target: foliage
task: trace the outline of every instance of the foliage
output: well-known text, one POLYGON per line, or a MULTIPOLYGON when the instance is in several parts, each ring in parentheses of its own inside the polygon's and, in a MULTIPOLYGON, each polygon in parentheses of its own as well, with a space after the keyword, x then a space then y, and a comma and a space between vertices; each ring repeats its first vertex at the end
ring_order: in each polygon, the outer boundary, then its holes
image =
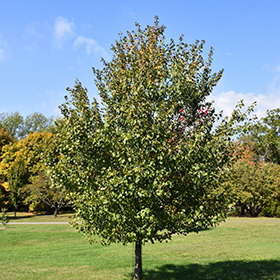
POLYGON ((4 131, 6 130, 4 128, 0 128, 0 157, 1 157, 3 152, 2 151, 4 146, 8 145, 9 144, 14 143, 14 140, 8 131, 4 131))
MULTIPOLYGON (((237 178, 239 187, 234 186, 234 179, 231 183, 231 188, 233 188, 243 202, 237 202, 243 211, 247 209, 248 214, 254 216, 259 214, 263 210, 263 214, 270 216, 274 213, 277 214, 276 197, 280 195, 278 170, 280 161, 280 134, 280 109, 267 110, 267 116, 263 118, 250 127, 246 134, 239 138, 239 144, 243 150, 243 160, 247 161, 246 165, 244 161, 239 163, 239 168, 237 164, 232 172, 232 173, 236 173, 235 176, 237 178), (271 166, 271 172, 274 168, 273 174, 268 175, 268 174, 263 175, 263 169, 268 169, 268 166, 271 166), (262 184, 263 177, 270 176, 270 178, 266 183, 262 184), (262 192, 258 192, 257 186, 263 184, 263 185, 262 192), (250 207, 255 210, 255 214, 248 210, 250 207), (245 208, 245 205, 248 201, 250 196, 250 202, 245 208), (247 190, 245 186, 250 186, 247 190), (267 167, 262 168, 263 164, 267 167), (274 163, 274 165, 268 164, 269 163, 274 163), (270 181, 274 179, 274 183, 270 181), (246 169, 249 167, 250 171, 246 169), (269 192, 264 193, 265 190, 269 192)), ((231 180, 234 176, 231 174, 231 180)))
POLYGON ((280 109, 278 108, 276 109, 267 111, 267 116, 262 119, 262 123, 263 134, 261 135, 262 139, 263 147, 263 153, 266 161, 274 162, 280 164, 280 113, 280 109))
POLYGON ((58 125, 58 136, 49 157, 48 161, 55 184, 68 190, 76 211, 77 221, 76 226, 92 242, 99 238, 102 244, 109 244, 113 242, 135 243, 136 258, 135 279, 141 279, 141 245, 146 242, 170 240, 173 234, 185 234, 215 225, 224 218, 225 206, 223 194, 217 191, 223 177, 224 169, 234 161, 231 137, 235 132, 234 125, 237 120, 245 120, 238 108, 230 119, 225 119, 216 130, 214 126, 218 117, 212 105, 205 100, 221 77, 222 71, 211 74, 212 48, 206 60, 202 56, 204 42, 197 41, 190 45, 184 43, 181 36, 178 44, 165 42, 164 26, 159 26, 157 17, 154 26, 148 26, 144 30, 137 24, 137 31, 128 32, 126 36, 122 35, 112 48, 114 54, 111 62, 103 61, 104 67, 101 71, 94 68, 95 80, 102 102, 102 110, 95 99, 91 104, 87 96, 87 90, 77 81, 73 89, 68 88, 69 96, 60 108, 65 120, 58 125))
MULTIPOLYGON (((25 186, 31 182, 31 178, 38 176, 39 172, 43 172, 47 169, 42 159, 42 153, 47 149, 48 141, 53 137, 52 133, 45 132, 39 133, 36 132, 17 142, 12 145, 5 146, 3 149, 2 161, 0 163, 0 171, 2 175, 9 184, 12 183, 13 178, 17 178, 15 174, 11 175, 14 171, 12 169, 14 165, 20 161, 24 167, 25 173, 25 179, 22 185, 21 183, 21 188, 25 186), (8 179, 10 175, 10 182, 8 179)), ((20 201, 24 202, 26 195, 30 195, 30 192, 26 193, 21 189, 18 194, 22 197, 20 197, 20 201)))
POLYGON ((59 210, 65 205, 66 201, 65 190, 60 190, 53 187, 49 176, 44 172, 39 172, 37 176, 36 176, 31 179, 31 184, 29 184, 24 188, 24 192, 28 194, 25 200, 26 203, 29 204, 29 209, 32 211, 36 210, 41 203, 42 202, 50 207, 54 209, 54 217, 56 217, 59 210))
POLYGON ((252 126, 248 134, 243 138, 248 139, 244 141, 250 141, 253 145, 252 150, 254 153, 255 160, 275 163, 280 164, 280 108, 271 110, 267 110, 267 115, 252 126))
POLYGON ((13 163, 11 166, 10 170, 7 177, 8 181, 9 189, 9 194, 10 202, 14 209, 14 213, 16 217, 16 212, 22 200, 22 188, 27 182, 28 178, 27 169, 26 171, 24 160, 21 158, 17 158, 13 163))
POLYGON ((22 133, 21 137, 27 137, 27 135, 32 134, 35 132, 53 132, 54 130, 54 118, 52 117, 48 118, 43 115, 43 114, 36 112, 35 113, 26 117, 24 123, 24 129, 22 133))
POLYGON ((5 176, 7 176, 13 163, 19 158, 21 158, 24 160, 26 169, 30 176, 35 176, 39 171, 43 171, 45 169, 45 165, 42 158, 42 153, 48 148, 48 143, 53 136, 52 133, 46 132, 39 133, 35 131, 35 133, 28 135, 27 138, 21 140, 9 146, 5 146, 3 150, 2 161, 0 165, 0 168, 5 176))
POLYGON ((9 131, 9 132, 13 137, 18 138, 20 137, 22 130, 24 126, 24 122, 23 118, 19 113, 19 112, 8 114, 10 113, 0 113, 0 126, 1 128, 5 128, 5 130, 9 131))
POLYGON ((280 200, 278 199, 279 200, 274 200, 269 202, 267 206, 263 209, 261 214, 264 216, 269 217, 276 217, 280 218, 280 200))
POLYGON ((1 215, 0 219, 2 224, 4 227, 8 224, 9 220, 7 214, 7 208, 2 208, 1 211, 2 212, 1 215))
POLYGON ((54 117, 47 118, 43 114, 36 112, 31 115, 28 115, 25 119, 17 112, 9 114, 10 113, 0 113, 0 127, 4 128, 11 133, 12 136, 16 139, 21 139, 26 138, 29 134, 33 134, 35 132, 54 132, 54 117))
POLYGON ((7 206, 9 200, 8 193, 8 192, 3 185, 4 183, 5 185, 4 181, 3 176, 0 176, 0 208, 6 207, 6 204, 7 206))
MULTIPOLYGON (((3 153, 3 147, 10 144, 14 143, 14 140, 8 131, 4 131, 6 130, 4 128, 0 128, 0 160, 3 153)), ((7 192, 3 184, 5 183, 5 177, 2 175, 0 170, 0 208, 3 207, 5 207, 8 202, 8 197, 7 192)))
POLYGON ((227 193, 231 204, 236 207, 240 207, 246 210, 247 214, 252 217, 258 216, 264 208, 270 204, 272 200, 277 198, 280 193, 280 167, 278 164, 268 163, 262 163, 254 162, 252 156, 246 156, 242 159, 238 160, 228 173, 226 181, 223 186, 227 193))

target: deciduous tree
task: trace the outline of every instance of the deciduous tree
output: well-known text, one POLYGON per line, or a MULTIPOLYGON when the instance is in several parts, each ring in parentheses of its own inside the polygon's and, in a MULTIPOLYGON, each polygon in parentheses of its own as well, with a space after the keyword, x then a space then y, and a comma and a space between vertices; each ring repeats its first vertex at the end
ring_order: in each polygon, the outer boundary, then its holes
MULTIPOLYGON (((29 134, 26 138, 14 143, 13 145, 8 145, 4 146, 0 164, 0 175, 4 176, 5 181, 7 181, 9 186, 8 188, 10 191, 10 195, 14 196, 15 193, 18 201, 24 201, 26 197, 26 195, 30 195, 30 190, 24 193, 22 188, 28 184, 30 184, 32 180, 38 176, 40 172, 46 172, 46 167, 43 161, 42 153, 47 149, 47 146, 53 136, 52 133, 44 132, 40 133, 36 132, 32 134, 29 134), (13 183, 11 182, 15 179, 16 181, 23 176, 14 174, 18 171, 23 172, 22 169, 26 170, 25 171, 25 179, 21 185, 17 182, 13 183), (14 184, 13 190, 17 189, 19 191, 14 191, 13 195, 11 191, 10 184, 14 184), (21 170, 19 166, 20 162, 23 166, 21 170), (21 196, 21 199, 19 200, 18 196, 21 196)), ((55 190, 55 192, 54 197, 58 196, 57 195, 55 190)), ((48 185, 46 183, 46 188, 48 185)), ((31 201, 28 199, 26 201, 31 201)))
POLYGON ((275 163, 280 164, 280 108, 271 110, 267 110, 267 115, 261 119, 253 125, 251 127, 247 134, 242 138, 243 143, 245 142, 250 143, 251 147, 251 151, 254 152, 254 156, 256 161, 262 162, 262 161, 275 163))
POLYGON ((230 170, 227 176, 226 182, 223 185, 226 191, 231 204, 236 207, 246 210, 247 214, 252 217, 257 217, 265 207, 279 196, 280 192, 280 165, 273 163, 268 163, 255 161, 253 156, 249 150, 246 150, 244 154, 243 158, 239 159, 230 170))
POLYGON ((35 112, 34 114, 30 115, 27 116, 24 121, 24 129, 23 129, 21 137, 27 137, 27 135, 32 134, 35 132, 52 132, 54 129, 54 119, 53 117, 49 118, 45 117, 42 113, 35 112))
POLYGON ((10 131, 9 132, 12 136, 19 139, 22 132, 24 126, 24 122, 23 117, 18 113, 20 112, 15 112, 10 114, 8 113, 0 113, 0 128, 5 128, 6 131, 10 131))
POLYGON ((25 186, 24 190, 27 195, 25 202, 29 205, 29 209, 32 211, 39 204, 43 203, 53 209, 54 209, 54 217, 57 217, 58 211, 65 205, 67 201, 64 189, 60 190, 52 185, 50 178, 46 172, 40 171, 37 176, 31 178, 31 182, 25 186))
MULTIPOLYGON (((14 143, 14 139, 13 138, 7 130, 6 132, 4 128, 0 128, 0 160, 1 162, 1 157, 3 153, 3 147, 10 144, 14 143)), ((6 206, 8 202, 8 193, 4 186, 5 178, 2 174, 1 176, 1 169, 0 171, 0 208, 5 207, 7 207, 6 206)))
POLYGON ((0 128, 0 156, 1 158, 3 151, 2 153, 3 147, 7 145, 15 142, 10 133, 3 128, 0 128))
POLYGON ((47 148, 47 146, 53 136, 52 133, 44 132, 40 133, 36 132, 31 134, 26 138, 14 143, 13 145, 5 146, 3 149, 2 161, 1 161, 0 165, 3 175, 7 176, 12 165, 19 157, 25 162, 25 167, 30 176, 35 176, 39 171, 43 171, 46 167, 43 161, 42 154, 47 148))
POLYGON ((0 113, 0 128, 5 128, 5 130, 9 131, 14 138, 18 140, 25 138, 30 134, 32 134, 35 132, 54 132, 54 117, 47 118, 41 113, 36 112, 31 115, 29 115, 25 118, 19 114, 19 112, 14 113, 0 113))
POLYGON ((215 225, 224 218, 225 206, 223 194, 217 191, 223 176, 224 168, 229 166, 233 157, 231 146, 231 136, 234 132, 233 125, 236 120, 244 120, 244 116, 235 111, 231 119, 224 120, 218 130, 213 126, 217 119, 212 103, 206 103, 206 98, 221 77, 222 71, 211 73, 212 47, 206 60, 202 56, 204 42, 197 41, 189 45, 183 42, 183 35, 177 44, 172 40, 167 44, 164 34, 165 26, 160 26, 157 17, 154 26, 147 26, 144 30, 137 24, 137 30, 121 36, 112 48, 114 54, 110 63, 103 60, 104 68, 100 70, 93 68, 96 83, 102 102, 101 109, 95 99, 91 104, 87 96, 87 90, 77 81, 74 89, 68 89, 69 94, 61 109, 64 119, 59 125, 57 138, 53 150, 49 152, 48 162, 55 184, 62 188, 66 188, 75 208, 77 220, 76 226, 92 242, 98 239, 104 244, 115 242, 125 243, 135 242, 135 268, 134 279, 142 279, 141 251, 143 243, 170 240, 173 234, 185 234, 215 225))
POLYGON ((14 209, 14 215, 16 218, 16 212, 22 200, 22 194, 21 196, 22 191, 22 187, 28 182, 28 175, 27 170, 26 170, 24 161, 20 158, 17 158, 12 164, 9 172, 7 178, 8 179, 9 193, 10 202, 14 209))

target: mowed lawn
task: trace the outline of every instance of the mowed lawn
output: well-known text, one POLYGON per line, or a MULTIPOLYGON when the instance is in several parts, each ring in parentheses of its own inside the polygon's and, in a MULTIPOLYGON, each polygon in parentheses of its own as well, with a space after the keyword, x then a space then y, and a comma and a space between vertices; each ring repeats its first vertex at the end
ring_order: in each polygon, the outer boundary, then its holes
MULTIPOLYGON (((193 233, 186 236, 175 236, 171 242, 166 243, 146 244, 143 249, 143 259, 144 279, 170 280, 175 279, 195 280, 200 279, 237 279, 280 279, 280 219, 267 219, 263 218, 249 219, 229 218, 227 222, 213 229, 201 231, 199 234, 193 233)), ((13 225, 5 229, 0 225, 0 279, 100 279, 132 279, 134 256, 134 250, 131 244, 124 246, 120 244, 114 244, 104 247, 99 244, 90 245, 81 235, 68 225, 13 225)), ((11 221, 29 222, 38 221, 69 221, 69 214, 55 219, 48 217, 41 217, 23 218, 11 221)))

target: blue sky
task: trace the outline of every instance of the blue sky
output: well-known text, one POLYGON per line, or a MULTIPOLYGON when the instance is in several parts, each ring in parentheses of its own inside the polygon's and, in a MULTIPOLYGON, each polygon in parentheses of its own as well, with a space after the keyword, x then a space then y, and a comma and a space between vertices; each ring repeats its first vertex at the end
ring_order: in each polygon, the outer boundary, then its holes
POLYGON ((213 71, 225 68, 223 77, 210 98, 214 100, 218 110, 224 109, 225 114, 229 114, 239 99, 244 99, 247 106, 254 101, 258 102, 256 112, 259 117, 265 116, 266 109, 280 108, 280 1, 276 0, 241 0, 236 0, 167 1, 163 0, 121 1, 74 1, 70 0, 64 1, 12 0, 8 1, 0 0, 1 7, 0 26, 0 112, 18 112, 24 116, 40 111, 47 117, 60 115, 58 107, 64 101, 65 87, 73 87, 76 77, 89 89, 89 96, 99 97, 93 81, 92 65, 101 69, 100 56, 110 60, 111 54, 110 47, 118 38, 118 32, 133 31, 135 22, 139 22, 142 27, 153 24, 155 15, 159 16, 161 24, 166 25, 166 37, 177 39, 183 33, 186 43, 192 43, 197 39, 206 40, 205 55, 206 57, 210 46, 214 47, 213 71))

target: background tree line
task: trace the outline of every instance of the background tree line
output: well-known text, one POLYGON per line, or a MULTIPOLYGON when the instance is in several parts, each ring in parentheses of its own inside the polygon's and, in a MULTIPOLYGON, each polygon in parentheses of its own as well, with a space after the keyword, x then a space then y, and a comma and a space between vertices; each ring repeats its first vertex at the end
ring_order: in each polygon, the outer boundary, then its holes
POLYGON ((0 113, 0 128, 5 128, 5 130, 9 132, 11 136, 18 140, 25 138, 30 134, 37 132, 54 132, 55 121, 54 117, 47 118, 43 114, 36 112, 31 115, 29 115, 25 118, 18 113, 20 112, 15 112, 13 113, 0 113))
POLYGON ((236 144, 237 149, 242 149, 242 156, 234 165, 228 173, 223 186, 225 192, 227 192, 229 204, 231 205, 237 214, 255 217, 261 213, 266 216, 275 216, 280 217, 280 134, 280 108, 268 110, 266 116, 262 118, 258 121, 251 125, 250 129, 247 134, 240 136, 236 144))
POLYGON ((0 207, 14 211, 15 215, 18 210, 32 211, 37 212, 48 212, 52 211, 56 217, 58 211, 66 202, 66 200, 64 192, 55 188, 51 183, 46 166, 43 161, 43 155, 54 136, 55 126, 54 117, 46 118, 42 113, 35 113, 24 118, 17 112, 9 114, 5 113, 0 113, 0 207))
MULTIPOLYGON (((35 113, 24 118, 18 113, 0 113, 0 208, 7 207, 15 212, 20 209, 37 212, 49 212, 52 208, 55 215, 66 202, 66 197, 64 191, 59 190, 52 186, 47 169, 43 161, 42 156, 55 134, 56 127, 54 118, 47 118, 40 113, 35 113)), ((280 217, 280 112, 280 108, 268 110, 266 116, 250 126, 248 133, 240 136, 236 143, 236 150, 242 150, 240 158, 229 171, 221 188, 227 195, 230 213, 255 217, 260 214, 271 217, 280 217)))

